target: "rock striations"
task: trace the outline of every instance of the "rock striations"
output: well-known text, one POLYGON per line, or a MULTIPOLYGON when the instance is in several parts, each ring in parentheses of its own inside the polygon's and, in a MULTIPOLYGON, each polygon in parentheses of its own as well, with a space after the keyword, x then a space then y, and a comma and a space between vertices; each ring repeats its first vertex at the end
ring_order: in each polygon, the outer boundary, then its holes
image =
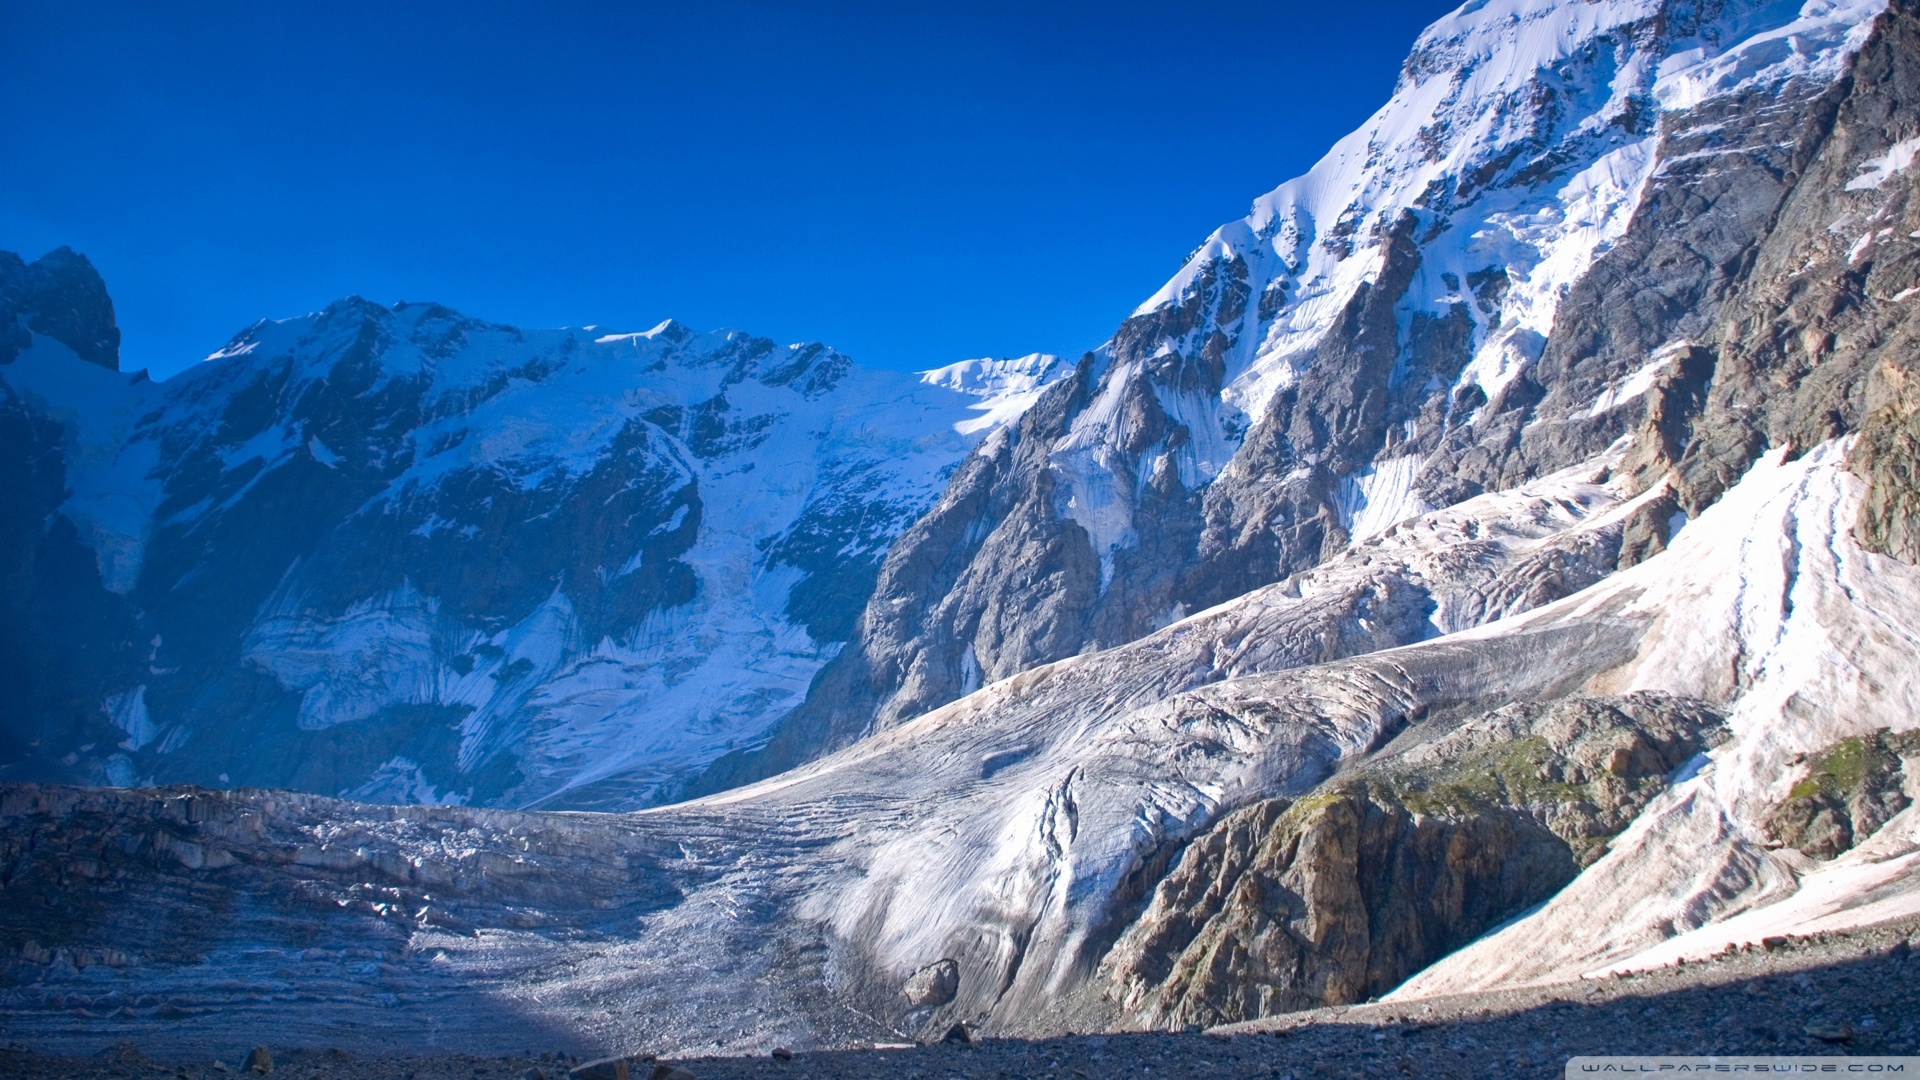
MULTIPOLYGON (((846 547, 806 546, 778 610, 845 648, 812 654, 811 689, 764 742, 708 740, 698 799, 621 816, 363 805, 279 792, 6 787, 1 812, 5 1023, 56 1051, 119 1036, 173 1044, 231 1038, 260 1011, 300 1002, 300 1041, 347 1029, 369 1045, 434 1037, 513 1047, 545 1031, 613 1052, 687 1053, 1255 1020, 1281 1011, 1547 983, 1719 954, 1729 945, 1920 914, 1920 667, 1915 333, 1920 333, 1920 4, 1475 0, 1422 34, 1388 105, 1308 174, 1262 197, 1070 372, 1039 360, 1000 367, 980 440, 888 549, 879 533, 836 625, 792 599, 846 547)), ((473 501, 448 501, 449 479, 357 493, 354 545, 283 566, 231 632, 256 674, 293 718, 380 697, 382 683, 333 675, 338 640, 368 641, 356 672, 410 640, 450 641, 500 688, 546 663, 474 606, 482 594, 576 627, 664 618, 716 512, 701 446, 740 475, 774 396, 829 358, 752 348, 735 336, 662 343, 666 331, 596 343, 688 383, 693 369, 742 373, 667 400, 625 395, 591 468, 514 455, 567 434, 531 404, 482 424, 487 379, 458 380, 466 411, 435 412, 431 364, 383 384, 464 433, 430 454, 363 416, 353 465, 328 426, 235 428, 181 468, 151 539, 115 547, 99 488, 47 471, 9 478, 62 515, 9 541, 53 568, 101 566, 89 605, 144 628, 149 577, 176 593, 250 564, 163 554, 164 522, 238 505, 317 437, 347 477, 380 461, 473 484, 473 501), (633 548, 650 592, 566 562, 593 545, 525 549, 471 581, 450 547, 408 577, 354 553, 481 529, 469 508, 563 506, 576 488, 629 516, 561 515, 633 548)), ((443 317, 367 308, 341 332, 427 356, 443 317)), ((77 653, 37 693, 176 664, 160 651, 77 653)), ((66 447, 90 428, 45 407, 8 413, 18 446, 66 447)), ((230 363, 168 391, 239 401, 252 376, 230 363)), ((255 398, 354 411, 365 395, 283 395, 272 376, 255 398)), ((157 739, 155 682, 115 737, 157 739)), ((591 654, 637 679, 650 670, 616 633, 591 654)), ((480 746, 505 728, 476 701, 458 729, 480 746)), ((21 386, 46 336, 0 374, 21 386)), ((120 421, 152 436, 172 431, 131 406, 120 421)), ((763 731, 799 692, 756 712, 763 731)), ((564 680, 522 700, 548 709, 564 680)), ((920 385, 977 378, 963 366, 920 385)))

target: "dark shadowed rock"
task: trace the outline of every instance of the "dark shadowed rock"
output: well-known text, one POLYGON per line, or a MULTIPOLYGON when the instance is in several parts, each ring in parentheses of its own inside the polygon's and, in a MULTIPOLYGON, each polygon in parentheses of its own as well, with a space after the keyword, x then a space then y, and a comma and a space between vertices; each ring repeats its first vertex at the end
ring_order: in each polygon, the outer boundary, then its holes
POLYGON ((0 252, 0 365, 8 364, 31 343, 31 334, 41 334, 60 342, 84 361, 118 371, 120 334, 105 284, 86 256, 63 246, 28 264, 12 252, 0 252))

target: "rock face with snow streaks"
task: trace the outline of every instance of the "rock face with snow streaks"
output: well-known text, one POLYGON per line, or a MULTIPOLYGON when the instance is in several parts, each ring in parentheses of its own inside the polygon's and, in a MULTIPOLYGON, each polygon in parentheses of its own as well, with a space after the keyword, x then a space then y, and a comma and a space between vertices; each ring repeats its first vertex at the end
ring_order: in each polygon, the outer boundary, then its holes
POLYGON ((161 384, 77 363, 117 336, 99 279, 76 255, 56 253, 7 278, 8 330, 28 344, 0 370, 7 482, 21 486, 6 622, 19 687, 4 715, 8 774, 46 779, 272 785, 378 800, 631 807, 659 799, 712 757, 759 738, 847 636, 891 538, 925 508, 968 445, 1050 377, 1051 358, 974 362, 928 376, 867 371, 823 345, 784 346, 736 332, 697 334, 670 322, 644 334, 522 330, 479 322, 437 305, 342 301, 313 316, 255 325, 201 365, 161 384))
MULTIPOLYGON (((283 977, 317 1031, 350 1025, 371 1043, 414 1038, 457 1011, 464 1038, 518 1041, 523 1030, 571 1030, 603 1047, 744 1050, 974 1031, 1019 1035, 1239 1018, 1382 993, 1410 997, 1668 963, 1743 941, 1920 913, 1920 813, 1910 789, 1920 696, 1920 568, 1914 561, 1913 359, 1916 3, 1470 3, 1423 34, 1389 105, 1310 173, 1264 197, 1068 374, 1038 360, 993 375, 1025 412, 985 436, 886 555, 848 642, 765 746, 719 757, 695 800, 630 815, 522 814, 463 807, 370 808, 286 794, 6 789, 0 937, 7 1024, 58 1047, 111 1035, 157 1041, 219 1038, 244 1010, 234 973, 274 980, 311 946, 324 974, 283 977), (178 956, 141 945, 151 927, 224 904, 244 917, 203 920, 178 956), (88 904, 62 906, 66 883, 85 879, 88 904)), ((763 438, 746 394, 785 366, 758 366, 722 394, 634 404, 687 463, 763 438)), ((79 484, 61 505, 77 536, 110 534, 113 508, 79 484)), ((658 566, 699 563, 663 513, 658 566)), ((714 473, 694 467, 704 531, 714 473)), ((148 732, 124 698, 115 730, 148 732)))
MULTIPOLYGON (((771 772, 1042 662, 1135 639, 1178 618, 1301 571, 1399 519, 1590 460, 1621 438, 1635 437, 1638 456, 1628 464, 1643 488, 1656 486, 1682 457, 1674 494, 1645 513, 1628 540, 1628 564, 1664 545, 1675 513, 1696 513, 1765 447, 1793 440, 1782 427, 1708 405, 1706 391, 1753 393, 1783 372, 1735 376, 1754 365, 1717 349, 1727 305, 1752 302, 1754 274, 1805 190, 1842 187, 1806 170, 1835 155, 1836 115, 1911 115, 1909 104, 1861 105, 1900 92, 1847 75, 1881 5, 1876 0, 1806 5, 1510 2, 1465 6, 1421 35, 1389 104, 1305 175, 1258 199, 1248 218, 1223 227, 1015 430, 981 448, 939 505, 895 546, 858 631, 765 755, 734 754, 702 786, 708 790, 771 772), (1032 612, 1017 629, 1006 612, 1032 612)), ((1862 65, 1897 68, 1898 27, 1888 27, 1862 65)), ((1859 375, 1830 375, 1858 394, 1859 375)), ((1861 144, 1877 153, 1894 132, 1861 144)))

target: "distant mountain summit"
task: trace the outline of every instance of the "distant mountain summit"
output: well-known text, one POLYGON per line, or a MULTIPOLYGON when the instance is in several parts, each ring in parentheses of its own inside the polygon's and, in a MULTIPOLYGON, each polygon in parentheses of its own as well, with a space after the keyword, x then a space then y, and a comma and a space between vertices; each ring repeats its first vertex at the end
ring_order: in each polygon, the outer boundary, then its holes
POLYGON ((973 362, 924 377, 865 369, 824 345, 783 346, 734 331, 698 333, 670 321, 645 332, 531 331, 481 322, 438 305, 343 300, 312 316, 255 324, 195 368, 158 384, 114 374, 112 306, 86 259, 63 249, 29 265, 0 255, 14 350, 0 372, 9 429, 4 470, 36 477, 31 495, 14 504, 15 553, 31 567, 5 612, 15 664, 38 688, 3 705, 8 775, 114 782, 286 786, 384 801, 626 806, 648 803, 713 756, 755 741, 847 637, 890 540, 925 508, 971 443, 1018 411, 1052 372, 1052 358, 973 362))
POLYGON ((41 334, 61 343, 81 359, 117 371, 120 335, 105 284, 86 257, 62 246, 29 264, 13 253, 0 251, 0 364, 9 363, 22 351, 32 346, 32 335, 41 334))

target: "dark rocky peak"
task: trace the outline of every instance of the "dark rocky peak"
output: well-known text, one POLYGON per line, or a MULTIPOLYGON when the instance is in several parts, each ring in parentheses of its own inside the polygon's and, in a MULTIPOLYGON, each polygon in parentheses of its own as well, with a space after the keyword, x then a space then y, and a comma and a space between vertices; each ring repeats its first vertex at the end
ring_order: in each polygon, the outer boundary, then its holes
POLYGON ((683 344, 695 337, 695 331, 669 317, 649 331, 647 335, 658 341, 674 344, 683 344))
POLYGON ((394 327, 397 321, 394 313, 384 306, 367 300, 357 295, 352 295, 333 302, 320 312, 313 324, 313 333, 331 338, 336 335, 357 336, 373 330, 388 330, 394 327))
POLYGON ((1124 362, 1137 361, 1156 383, 1177 391, 1210 395, 1219 393, 1225 374, 1224 356, 1236 339, 1250 295, 1247 263, 1242 256, 1230 249, 1204 262, 1175 302, 1129 318, 1122 323, 1108 347, 1114 359, 1124 362))
POLYGON ((104 281, 86 257, 63 245, 29 264, 12 252, 0 252, 0 364, 11 363, 18 353, 31 346, 31 335, 37 333, 61 342, 83 360, 118 371, 120 334, 104 281))
POLYGON ((770 358, 760 377, 761 382, 769 386, 790 386, 810 397, 832 390, 851 367, 851 360, 831 347, 818 343, 804 343, 791 346, 770 358))
POLYGON ((485 331, 501 332, 519 340, 520 332, 513 328, 489 323, 470 317, 439 303, 399 301, 390 309, 402 322, 410 325, 409 341, 429 360, 444 360, 454 355, 467 345, 473 333, 485 331))

